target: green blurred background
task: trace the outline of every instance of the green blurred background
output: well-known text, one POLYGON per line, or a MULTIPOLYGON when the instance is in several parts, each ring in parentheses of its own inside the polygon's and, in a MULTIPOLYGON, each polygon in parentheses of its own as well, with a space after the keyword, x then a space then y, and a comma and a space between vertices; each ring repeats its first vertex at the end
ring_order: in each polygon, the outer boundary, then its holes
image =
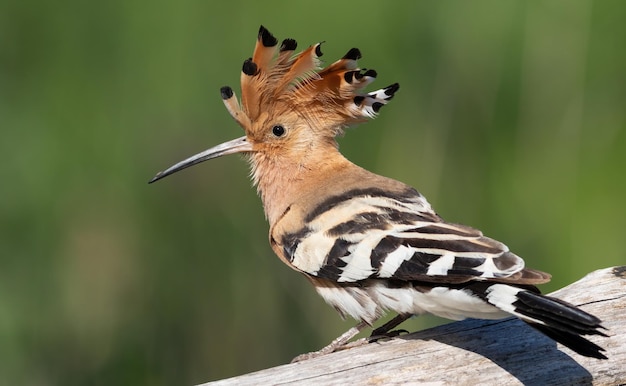
MULTIPOLYGON (((436 1, 283 2, 123 0, 54 2, 5 0, 0 5, 0 328, 0 385, 194 384, 289 362, 295 355, 319 348, 351 326, 320 300, 307 281, 281 263, 270 250, 260 201, 251 187, 246 164, 234 156, 198 166, 149 186, 147 182, 157 171, 210 146, 242 135, 222 105, 218 89, 225 84, 237 89, 241 62, 251 54, 260 23, 280 38, 294 37, 302 48, 323 39, 326 64, 356 45, 364 52, 361 66, 378 70, 378 88, 399 81, 402 89, 376 120, 349 131, 340 141, 344 154, 359 165, 416 186, 447 220, 471 225, 506 243, 533 267, 554 273, 554 280, 542 288, 549 292, 576 280, 592 270, 626 263, 626 23, 626 1, 436 1)), ((407 323, 408 329, 419 329, 442 321, 426 317, 407 323)))

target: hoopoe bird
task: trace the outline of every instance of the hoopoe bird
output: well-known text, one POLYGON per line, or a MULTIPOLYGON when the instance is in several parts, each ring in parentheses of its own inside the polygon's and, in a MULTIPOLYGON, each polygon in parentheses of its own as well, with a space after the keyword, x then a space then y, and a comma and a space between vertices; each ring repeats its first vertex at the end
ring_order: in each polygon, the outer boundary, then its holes
POLYGON ((259 193, 270 228, 269 239, 273 251, 286 264, 309 279, 321 297, 342 315, 356 319, 359 323, 325 348, 307 357, 334 351, 344 345, 364 328, 371 326, 388 311, 396 313, 396 317, 374 331, 372 336, 383 336, 411 316, 427 313, 454 320, 467 318, 498 319, 513 315, 558 342, 584 356, 606 359, 603 348, 583 337, 587 335, 606 335, 598 318, 562 300, 542 295, 535 285, 550 281, 550 274, 525 267, 524 261, 500 242, 485 236, 478 230, 443 220, 419 192, 401 182, 372 173, 350 162, 339 151, 336 139, 348 127, 375 117, 400 88, 397 83, 372 92, 363 91, 377 76, 376 71, 359 69, 356 61, 362 57, 358 48, 352 48, 342 58, 322 69, 320 65, 321 42, 294 55, 298 43, 292 39, 278 40, 261 25, 252 57, 244 61, 241 76, 241 103, 230 86, 221 88, 221 95, 228 111, 245 132, 244 136, 213 147, 176 164, 156 175, 150 183, 193 165, 228 154, 243 153, 251 166, 252 180, 259 193))

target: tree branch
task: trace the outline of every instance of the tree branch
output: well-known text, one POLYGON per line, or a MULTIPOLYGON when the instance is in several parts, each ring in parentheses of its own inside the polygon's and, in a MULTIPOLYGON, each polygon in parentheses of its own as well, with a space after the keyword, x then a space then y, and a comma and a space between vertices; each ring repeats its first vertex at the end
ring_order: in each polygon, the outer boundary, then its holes
POLYGON ((426 384, 430 385, 511 384, 564 385, 613 385, 626 384, 626 266, 595 271, 576 282, 551 294, 576 305, 602 319, 609 337, 590 336, 590 340, 605 348, 609 360, 599 360, 581 356, 556 343, 516 318, 510 318, 496 321, 466 320, 330 354, 302 362, 279 366, 244 375, 210 383, 203 385, 264 385, 268 384, 363 385, 426 384))

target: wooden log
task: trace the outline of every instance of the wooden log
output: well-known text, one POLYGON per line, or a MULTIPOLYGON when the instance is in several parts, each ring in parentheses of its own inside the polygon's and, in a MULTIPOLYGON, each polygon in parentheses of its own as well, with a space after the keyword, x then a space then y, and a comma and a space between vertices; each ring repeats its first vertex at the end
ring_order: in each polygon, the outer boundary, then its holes
POLYGON ((581 356, 546 337, 516 318, 510 318, 496 321, 474 320, 460 321, 387 340, 355 347, 298 363, 283 365, 240 376, 203 384, 208 385, 270 385, 275 384, 322 385, 557 385, 626 385, 626 266, 597 270, 576 282, 551 294, 578 306, 602 319, 609 337, 593 336, 589 339, 605 348, 609 360, 599 360, 581 356))

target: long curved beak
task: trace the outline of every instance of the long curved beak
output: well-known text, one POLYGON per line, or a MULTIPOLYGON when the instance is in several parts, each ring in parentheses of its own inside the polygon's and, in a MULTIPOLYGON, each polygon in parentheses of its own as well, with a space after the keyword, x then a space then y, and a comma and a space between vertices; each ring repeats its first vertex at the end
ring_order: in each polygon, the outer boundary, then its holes
POLYGON ((206 150, 182 161, 172 166, 167 169, 156 174, 157 175, 148 182, 152 183, 172 174, 189 167, 211 159, 230 154, 244 152, 248 152, 252 151, 252 145, 247 140, 245 136, 226 142, 206 150))

